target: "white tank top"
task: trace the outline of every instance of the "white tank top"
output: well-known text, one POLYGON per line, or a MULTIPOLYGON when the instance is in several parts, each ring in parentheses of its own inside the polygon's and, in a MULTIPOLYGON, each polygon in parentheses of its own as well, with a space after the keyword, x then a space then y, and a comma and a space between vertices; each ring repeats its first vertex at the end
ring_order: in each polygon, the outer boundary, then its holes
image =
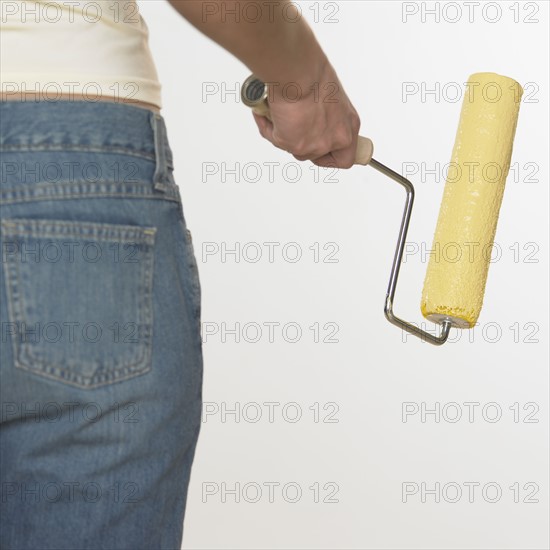
POLYGON ((83 96, 92 102, 99 96, 107 96, 123 101, 141 101, 161 107, 161 87, 148 43, 148 27, 140 14, 135 0, 0 0, 0 89, 4 96, 28 92, 32 92, 37 99, 54 100, 61 95, 83 96))

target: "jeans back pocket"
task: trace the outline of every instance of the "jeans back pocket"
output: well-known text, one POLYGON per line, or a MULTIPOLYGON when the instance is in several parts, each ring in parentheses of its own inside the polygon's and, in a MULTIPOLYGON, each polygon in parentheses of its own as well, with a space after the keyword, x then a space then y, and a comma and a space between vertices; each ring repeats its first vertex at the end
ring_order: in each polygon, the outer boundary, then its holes
POLYGON ((8 332, 14 347, 15 367, 85 389, 91 389, 131 378, 149 371, 151 367, 153 316, 153 271, 155 228, 127 225, 73 221, 12 218, 1 221, 2 239, 2 257, 8 301, 8 332))

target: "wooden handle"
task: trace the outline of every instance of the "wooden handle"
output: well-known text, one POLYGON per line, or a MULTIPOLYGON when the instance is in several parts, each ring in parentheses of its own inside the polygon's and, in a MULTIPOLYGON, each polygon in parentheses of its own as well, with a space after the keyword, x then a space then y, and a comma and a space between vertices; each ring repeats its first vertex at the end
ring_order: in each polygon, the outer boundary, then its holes
POLYGON ((363 136, 358 136, 358 140, 355 160, 355 164, 363 165, 366 166, 371 160, 373 156, 374 145, 371 139, 363 136))
MULTIPOLYGON (((374 146, 372 140, 366 137, 358 136, 358 140, 355 160, 353 164, 366 165, 372 160, 374 146)), ((263 116, 271 120, 269 106, 266 100, 252 107, 253 112, 261 116, 263 116)))

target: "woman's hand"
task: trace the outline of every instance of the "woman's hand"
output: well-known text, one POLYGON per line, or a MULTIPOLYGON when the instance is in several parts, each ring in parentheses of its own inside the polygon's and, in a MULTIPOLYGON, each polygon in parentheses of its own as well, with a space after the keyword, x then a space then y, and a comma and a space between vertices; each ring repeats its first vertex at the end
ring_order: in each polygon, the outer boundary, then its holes
POLYGON ((197 28, 234 55, 257 77, 267 83, 271 93, 268 98, 271 121, 264 117, 254 116, 262 136, 278 147, 291 153, 299 160, 310 160, 320 166, 350 168, 355 159, 360 121, 357 113, 343 89, 335 72, 298 7, 290 0, 271 2, 252 0, 246 4, 254 4, 259 18, 236 17, 228 14, 239 13, 241 1, 227 0, 223 2, 170 0, 175 9, 197 28))
POLYGON ((327 60, 319 70, 319 78, 313 82, 277 83, 268 84, 269 93, 268 100, 271 120, 253 113, 261 135, 277 147, 291 153, 298 161, 311 160, 315 165, 327 167, 350 168, 354 163, 360 122, 360 118, 342 87, 336 73, 327 60))

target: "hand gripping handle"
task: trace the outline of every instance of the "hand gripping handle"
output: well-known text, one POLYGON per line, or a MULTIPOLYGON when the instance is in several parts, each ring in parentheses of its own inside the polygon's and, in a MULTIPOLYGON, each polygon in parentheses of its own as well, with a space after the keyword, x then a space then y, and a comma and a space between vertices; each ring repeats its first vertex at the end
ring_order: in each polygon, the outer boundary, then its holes
MULTIPOLYGON (((254 75, 252 75, 245 80, 242 86, 241 92, 241 96, 243 103, 251 108, 254 113, 267 118, 271 121, 268 99, 268 86, 254 75)), ((354 164, 363 165, 368 165, 372 158, 374 146, 372 140, 366 137, 358 136, 358 140, 356 154, 354 164)))

